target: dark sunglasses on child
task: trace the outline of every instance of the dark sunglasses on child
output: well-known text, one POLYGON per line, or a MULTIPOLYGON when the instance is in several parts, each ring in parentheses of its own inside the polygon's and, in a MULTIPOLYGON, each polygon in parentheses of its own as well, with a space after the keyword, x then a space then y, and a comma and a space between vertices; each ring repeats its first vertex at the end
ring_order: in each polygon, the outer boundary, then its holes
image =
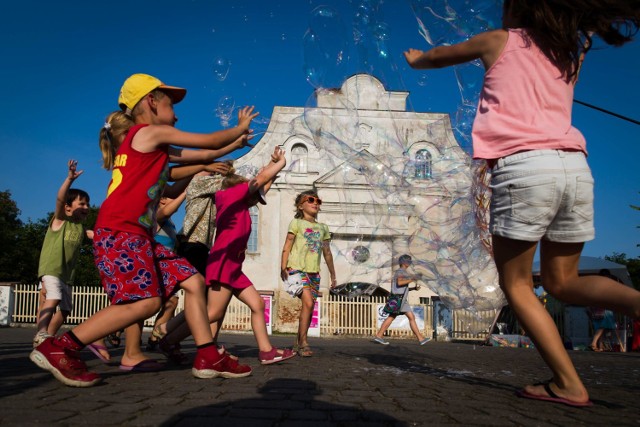
POLYGON ((320 198, 312 196, 305 196, 305 197, 302 202, 308 202, 312 204, 317 202, 318 206, 322 204, 322 200, 320 198))

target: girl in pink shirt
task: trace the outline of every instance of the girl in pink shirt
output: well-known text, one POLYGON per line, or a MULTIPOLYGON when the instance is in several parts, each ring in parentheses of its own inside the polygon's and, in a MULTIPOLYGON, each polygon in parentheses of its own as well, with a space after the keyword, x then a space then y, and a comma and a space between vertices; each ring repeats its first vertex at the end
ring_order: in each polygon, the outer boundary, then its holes
POLYGON ((413 48, 404 53, 411 68, 423 69, 444 67, 480 59, 487 70, 472 133, 475 158, 487 160, 492 169, 491 229, 494 255, 501 286, 511 307, 553 374, 553 378, 545 383, 529 385, 517 392, 518 396, 580 407, 593 405, 570 359, 553 320, 533 292, 532 264, 539 241, 543 285, 548 293, 570 304, 606 307, 636 318, 640 317, 640 292, 601 276, 578 277, 578 263, 585 241, 593 239, 593 179, 586 161, 585 138, 570 124, 573 90, 584 54, 590 49, 594 33, 608 44, 619 46, 629 41, 638 30, 640 11, 636 1, 623 0, 604 2, 584 0, 567 1, 551 0, 504 0, 503 29, 485 32, 456 45, 437 47, 425 52, 413 48))

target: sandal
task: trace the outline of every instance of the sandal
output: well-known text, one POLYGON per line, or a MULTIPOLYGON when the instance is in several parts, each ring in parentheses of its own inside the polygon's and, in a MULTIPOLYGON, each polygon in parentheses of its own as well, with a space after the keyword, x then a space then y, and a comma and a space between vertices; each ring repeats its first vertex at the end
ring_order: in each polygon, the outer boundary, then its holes
POLYGON ((299 348, 298 354, 302 357, 310 357, 313 355, 313 351, 312 351, 310 346, 308 345, 304 345, 299 348))
POLYGON ((146 349, 148 351, 155 351, 158 346, 159 341, 166 335, 166 333, 162 333, 159 327, 159 325, 153 327, 153 329, 149 338, 148 339, 146 349))
POLYGON ((116 348, 120 347, 121 343, 121 338, 115 333, 107 335, 107 341, 110 345, 112 348, 116 348))
POLYGON ((186 362, 188 358, 185 354, 181 352, 181 348, 180 344, 170 344, 163 338, 158 341, 158 347, 161 353, 162 353, 171 361, 175 364, 180 365, 186 362))
POLYGON ((265 352, 261 351, 259 353, 259 357, 260 363, 264 365, 276 363, 295 357, 296 353, 289 349, 285 349, 281 350, 275 347, 271 347, 273 348, 269 351, 265 352))

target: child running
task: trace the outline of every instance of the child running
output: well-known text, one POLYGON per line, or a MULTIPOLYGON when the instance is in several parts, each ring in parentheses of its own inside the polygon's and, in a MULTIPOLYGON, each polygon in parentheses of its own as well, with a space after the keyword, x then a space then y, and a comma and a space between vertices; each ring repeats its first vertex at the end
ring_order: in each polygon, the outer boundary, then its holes
POLYGON ((320 282, 320 262, 323 254, 330 273, 331 280, 330 285, 332 290, 336 285, 336 277, 333 258, 330 248, 331 235, 326 224, 317 222, 317 218, 322 202, 315 190, 307 190, 297 195, 295 202, 296 213, 294 219, 290 222, 282 253, 281 264, 281 277, 283 281, 287 281, 290 275, 298 275, 302 276, 303 290, 299 296, 302 304, 299 319, 298 331, 294 348, 303 358, 312 356, 313 352, 308 342, 308 332, 311 322, 315 303, 319 294, 320 282))
POLYGON ((411 49, 404 53, 411 68, 423 69, 444 67, 480 58, 486 70, 483 87, 472 131, 474 158, 487 160, 492 170, 491 186, 490 227, 493 238, 493 250, 501 287, 510 305, 553 374, 553 378, 543 383, 530 385, 517 392, 518 396, 579 407, 592 405, 587 391, 575 369, 552 318, 533 293, 532 262, 539 242, 542 281, 547 293, 570 304, 605 307, 636 318, 640 317, 640 292, 605 277, 578 275, 578 263, 585 241, 594 239, 593 212, 593 180, 586 158, 586 145, 583 135, 570 124, 574 89, 583 56, 592 47, 592 34, 598 35, 607 44, 618 46, 630 41, 640 22, 640 9, 637 1, 621 0, 615 1, 505 0, 503 8, 503 29, 485 32, 457 45, 436 47, 426 52, 411 49))
POLYGON ((419 290, 420 286, 417 283, 413 288, 409 288, 409 284, 418 280, 406 270, 412 265, 412 259, 410 255, 405 254, 398 257, 399 268, 395 271, 391 285, 391 290, 386 303, 383 309, 388 315, 383 322, 380 328, 372 340, 372 342, 388 346, 389 342, 383 338, 384 334, 398 315, 403 314, 408 318, 411 330, 417 338, 420 345, 424 345, 432 339, 430 338, 425 338, 418 327, 415 316, 408 302, 409 290, 419 290))
MULTIPOLYGON (((55 211, 47 230, 41 251, 38 276, 42 287, 40 294, 43 300, 39 307, 37 324, 38 330, 33 341, 34 348, 43 342, 46 338, 55 336, 59 329, 73 309, 72 296, 72 288, 75 268, 84 236, 93 239, 93 230, 85 230, 82 223, 86 220, 89 210, 90 197, 84 190, 70 188, 72 184, 84 171, 77 171, 77 160, 68 160, 68 175, 57 192, 55 211)), ((110 356, 102 340, 98 340, 87 347, 105 363, 110 360, 110 356)))
POLYGON ((259 202, 266 205, 264 198, 278 172, 282 170, 286 164, 284 152, 277 146, 272 156, 272 162, 261 170, 256 177, 250 180, 231 171, 222 181, 221 188, 215 195, 216 217, 216 236, 208 260, 206 271, 206 282, 210 285, 208 300, 209 319, 214 327, 219 325, 218 321, 223 318, 231 298, 235 296, 251 309, 251 324, 259 349, 259 360, 261 364, 270 364, 283 361, 296 356, 290 349, 278 349, 272 346, 268 336, 264 315, 264 302, 251 281, 242 271, 242 267, 251 230, 250 208, 259 202))
MULTIPOLYGON (((199 378, 225 377, 230 378, 249 376, 252 368, 240 364, 214 345, 207 316, 203 277, 187 262, 153 241, 154 214, 169 173, 168 162, 188 162, 201 161, 203 153, 176 147, 217 149, 235 144, 243 146, 249 138, 251 121, 257 116, 252 107, 245 107, 238 112, 238 126, 209 134, 185 133, 174 128, 176 117, 172 105, 181 101, 187 93, 185 89, 165 85, 157 78, 144 74, 134 74, 126 80, 120 92, 119 105, 136 124, 129 129, 123 142, 118 148, 104 144, 103 158, 113 168, 112 177, 105 200, 102 204, 95 228, 94 245, 96 263, 111 304, 60 337, 48 338, 31 353, 30 359, 40 367, 51 372, 59 380, 68 386, 89 387, 101 381, 98 374, 89 372, 78 353, 85 345, 152 316, 160 309, 162 302, 180 287, 185 290, 187 299, 186 316, 197 347, 192 373, 199 378)), ((107 140, 112 137, 105 126, 107 140)))

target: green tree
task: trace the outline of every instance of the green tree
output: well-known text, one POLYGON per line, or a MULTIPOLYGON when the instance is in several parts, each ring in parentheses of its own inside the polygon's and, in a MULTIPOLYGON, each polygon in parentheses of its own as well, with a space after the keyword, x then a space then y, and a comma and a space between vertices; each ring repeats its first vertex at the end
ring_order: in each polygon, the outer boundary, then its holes
POLYGON ((625 253, 618 253, 614 252, 612 255, 604 256, 605 259, 616 263, 621 264, 626 266, 631 278, 632 283, 635 288, 640 290, 640 258, 633 258, 629 259, 625 253))
POLYGON ((12 281, 18 279, 15 275, 14 263, 16 258, 16 245, 22 224, 18 217, 20 213, 16 203, 12 200, 10 190, 0 192, 0 281, 12 281))

